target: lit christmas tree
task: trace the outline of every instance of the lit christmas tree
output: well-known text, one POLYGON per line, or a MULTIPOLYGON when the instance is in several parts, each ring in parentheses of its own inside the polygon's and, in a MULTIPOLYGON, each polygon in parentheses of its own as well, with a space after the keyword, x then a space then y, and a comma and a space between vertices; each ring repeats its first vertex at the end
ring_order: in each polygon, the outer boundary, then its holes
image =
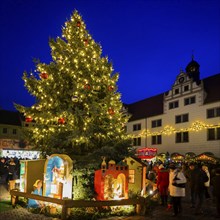
POLYGON ((65 153, 84 154, 114 143, 120 142, 127 139, 124 127, 128 119, 122 110, 121 96, 117 91, 118 74, 114 74, 112 66, 107 57, 101 57, 102 51, 101 46, 94 41, 86 29, 86 25, 76 10, 70 20, 66 22, 62 30, 62 37, 59 37, 55 40, 51 39, 49 43, 51 48, 52 62, 48 64, 36 62, 36 70, 32 73, 24 72, 23 79, 27 89, 36 99, 36 103, 30 107, 26 107, 15 104, 16 108, 25 116, 27 122, 35 121, 35 125, 26 129, 29 139, 30 144, 47 153, 61 152, 65 153))

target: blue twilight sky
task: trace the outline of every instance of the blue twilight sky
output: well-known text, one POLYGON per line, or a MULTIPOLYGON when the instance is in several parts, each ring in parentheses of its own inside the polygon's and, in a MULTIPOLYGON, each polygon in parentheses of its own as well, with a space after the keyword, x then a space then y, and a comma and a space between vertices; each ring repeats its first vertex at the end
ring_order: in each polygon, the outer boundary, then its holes
POLYGON ((61 28, 75 9, 81 14, 93 39, 102 45, 104 55, 108 55, 116 72, 120 74, 118 85, 124 103, 131 103, 166 91, 170 89, 181 69, 185 70, 186 65, 191 61, 192 50, 196 61, 200 64, 201 78, 220 73, 220 0, 215 0, 0 0, 0 25, 1 29, 0 40, 0 105, 3 109, 14 110, 13 102, 28 106, 34 103, 34 99, 27 91, 21 78, 25 70, 34 70, 33 58, 38 58, 43 62, 49 63, 51 60, 49 44, 49 37, 55 38, 61 35, 61 28))

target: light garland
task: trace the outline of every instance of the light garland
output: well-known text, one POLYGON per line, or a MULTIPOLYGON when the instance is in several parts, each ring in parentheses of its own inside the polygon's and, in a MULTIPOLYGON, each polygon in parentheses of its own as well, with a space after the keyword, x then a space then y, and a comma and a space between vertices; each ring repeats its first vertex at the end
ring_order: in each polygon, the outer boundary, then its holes
POLYGON ((202 122, 198 121, 194 121, 191 126, 187 128, 184 128, 176 129, 173 127, 169 125, 166 125, 162 130, 158 131, 152 132, 148 129, 144 129, 140 134, 130 134, 130 136, 135 137, 144 137, 160 135, 167 135, 167 136, 171 135, 175 133, 182 132, 192 131, 197 132, 202 131, 204 129, 214 128, 218 128, 220 127, 220 123, 216 125, 210 124, 206 124, 202 122))

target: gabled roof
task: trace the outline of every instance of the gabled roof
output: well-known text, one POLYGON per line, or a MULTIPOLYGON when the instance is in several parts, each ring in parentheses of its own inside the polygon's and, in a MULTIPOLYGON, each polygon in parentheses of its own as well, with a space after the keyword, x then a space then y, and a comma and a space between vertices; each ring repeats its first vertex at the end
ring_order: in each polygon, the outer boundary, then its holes
MULTIPOLYGON (((130 117, 129 121, 134 121, 136 120, 154 116, 158 115, 163 114, 163 107, 164 95, 168 92, 164 92, 164 93, 154 96, 145 99, 134 103, 124 105, 127 109, 129 114, 131 114, 131 119, 130 117)), ((220 101, 220 73, 215 75, 205 78, 202 80, 204 84, 204 88, 207 94, 207 96, 204 101, 204 104, 220 101)))
POLYGON ((12 111, 4 110, 0 110, 0 124, 12 125, 21 126, 21 119, 20 114, 21 113, 12 111))
POLYGON ((129 157, 128 156, 128 160, 130 157, 130 159, 134 160, 140 164, 145 167, 147 166, 147 164, 139 158, 138 158, 134 156, 131 156, 129 157))
POLYGON ((215 75, 214 75, 203 79, 204 87, 205 90, 207 94, 207 97, 205 99, 204 104, 212 103, 213 102, 220 101, 220 73, 215 75))
POLYGON ((157 95, 131 104, 127 104, 125 105, 128 110, 128 112, 132 115, 129 121, 132 121, 144 118, 151 117, 157 115, 163 114, 163 101, 164 93, 157 95))

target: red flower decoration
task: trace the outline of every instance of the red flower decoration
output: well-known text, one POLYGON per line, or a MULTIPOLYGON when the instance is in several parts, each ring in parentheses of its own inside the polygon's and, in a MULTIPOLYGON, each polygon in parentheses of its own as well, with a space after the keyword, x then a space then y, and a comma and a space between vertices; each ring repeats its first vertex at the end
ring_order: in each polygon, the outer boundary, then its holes
POLYGON ((88 39, 84 39, 84 43, 86 47, 88 44, 88 39))
POLYGON ((76 27, 80 27, 81 26, 81 22, 79 20, 76 25, 78 26, 76 27))
POLYGON ((48 78, 48 74, 46 73, 41 73, 40 76, 42 79, 47 79, 48 78))

